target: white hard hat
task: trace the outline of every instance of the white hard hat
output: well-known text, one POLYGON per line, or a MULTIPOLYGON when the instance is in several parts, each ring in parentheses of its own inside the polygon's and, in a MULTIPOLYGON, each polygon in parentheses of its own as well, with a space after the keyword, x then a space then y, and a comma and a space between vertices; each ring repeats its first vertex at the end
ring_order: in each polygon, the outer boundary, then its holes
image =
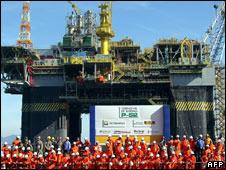
POLYGON ((193 136, 190 136, 190 139, 193 139, 193 136))
POLYGON ((117 142, 118 143, 120 143, 119 139, 117 142))
POLYGON ((112 158, 115 158, 115 155, 113 153, 112 158))
POLYGON ((66 137, 67 140, 69 140, 69 137, 66 137))
POLYGON ((137 136, 134 136, 135 139, 137 139, 137 136))
POLYGON ((201 139, 203 137, 201 133, 199 136, 201 139))
POLYGON ((25 155, 24 158, 28 158, 28 155, 25 155))
POLYGON ((39 153, 38 158, 41 158, 42 156, 42 154, 40 154, 39 153))
POLYGON ((9 143, 5 142, 4 141, 4 145, 7 145, 9 143))
POLYGON ((207 147, 209 147, 208 143, 206 146, 207 147))
POLYGON ((15 146, 15 149, 18 149, 18 146, 15 146))
POLYGON ((106 140, 106 144, 109 144, 108 140, 107 142, 106 140))
POLYGON ((144 137, 142 137, 141 140, 144 141, 144 137))
POLYGON ((130 161, 130 166, 133 166, 134 165, 132 161, 130 161))
POLYGON ((45 152, 45 156, 49 155, 48 154, 48 152, 45 152))
POLYGON ((75 153, 74 152, 70 155, 75 156, 75 153))
POLYGON ((121 166, 124 164, 120 161, 119 164, 121 166))
POLYGON ((61 148, 58 148, 57 151, 61 151, 61 148))
POLYGON ((125 152, 125 156, 128 156, 127 152, 126 154, 125 152))
POLYGON ((157 141, 153 141, 154 145, 156 142, 157 141))
POLYGON ((100 155, 95 156, 98 158, 100 158, 100 155))
POLYGON ((163 150, 166 150, 167 149, 166 146, 163 146, 163 150))
POLYGON ((52 153, 55 153, 55 150, 52 150, 52 153))
POLYGON ((140 162, 143 164, 145 164, 145 161, 140 162))
POLYGON ((62 153, 60 152, 59 150, 57 153, 58 155, 62 153))
POLYGON ((109 134, 108 137, 111 137, 111 134, 109 134))
POLYGON ((35 157, 37 154, 37 152, 34 152, 35 157))
POLYGON ((158 155, 157 153, 156 157, 160 157, 159 153, 158 155))
POLYGON ((105 152, 102 156, 102 157, 106 157, 106 156, 105 152))
POLYGON ((89 138, 86 137, 83 139, 87 140, 89 138))
POLYGON ((25 147, 22 147, 23 152, 25 149, 25 147))
POLYGON ((17 136, 18 139, 20 139, 20 136, 17 136))
POLYGON ((124 147, 121 147, 121 150, 124 150, 124 147))
POLYGON ((221 141, 221 139, 219 139, 218 138, 217 143, 220 143, 221 141))
POLYGON ((130 140, 128 143, 129 144, 131 144, 130 140))
POLYGON ((176 135, 176 138, 179 138, 179 135, 176 135))
POLYGON ((169 155, 166 153, 163 155, 166 157, 169 155))
POLYGON ((138 149, 141 149, 141 146, 138 146, 138 149))
POLYGON ((30 150, 30 147, 27 147, 27 150, 30 150))
POLYGON ((17 154, 13 154, 13 157, 17 157, 17 154))
POLYGON ((8 146, 8 149, 11 149, 11 146, 8 146))
POLYGON ((180 156, 182 156, 182 153, 179 153, 180 156))
POLYGON ((153 153, 150 153, 150 156, 153 157, 154 156, 153 153))
POLYGON ((85 147, 85 150, 88 150, 89 148, 90 147, 85 147))
POLYGON ((184 135, 183 138, 186 138, 186 135, 184 135))
POLYGON ((9 158, 10 156, 10 154, 7 154, 6 157, 9 158))
POLYGON ((191 154, 194 154, 193 150, 192 152, 191 150, 191 154))
POLYGON ((131 145, 130 144, 129 149, 133 149, 133 146, 131 145))
POLYGON ((109 165, 112 166, 114 164, 111 162, 109 162, 109 165))
POLYGON ((54 148, 54 145, 51 145, 51 148, 54 148))
POLYGON ((122 136, 120 133, 119 137, 121 138, 122 136))
POLYGON ((19 153, 19 157, 22 157, 24 155, 21 153, 19 153))
POLYGON ((76 142, 73 142, 74 145, 76 145, 76 142))
POLYGON ((99 143, 99 141, 96 141, 96 143, 99 143))
POLYGON ((135 138, 135 142, 138 142, 138 140, 139 139, 135 138))
POLYGON ((127 137, 130 137, 129 133, 128 135, 127 133, 127 137))
POLYGON ((76 152, 76 155, 79 156, 79 152, 76 152))
POLYGON ((172 154, 175 154, 175 151, 172 151, 172 154))
POLYGON ((152 149, 149 148, 146 150, 150 151, 152 149))

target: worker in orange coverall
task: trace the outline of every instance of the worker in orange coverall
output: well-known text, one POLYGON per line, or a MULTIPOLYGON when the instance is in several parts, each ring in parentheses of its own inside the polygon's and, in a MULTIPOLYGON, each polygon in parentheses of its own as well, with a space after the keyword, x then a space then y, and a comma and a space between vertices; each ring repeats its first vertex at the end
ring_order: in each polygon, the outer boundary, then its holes
POLYGON ((181 142, 179 138, 179 135, 176 135, 176 139, 175 139, 173 144, 175 148, 175 150, 179 149, 180 151, 181 147, 181 142))
POLYGON ((91 145, 91 144, 87 137, 85 137, 84 146, 86 147, 90 147, 91 145))
POLYGON ((60 148, 58 148, 57 156, 57 160, 56 165, 57 169, 62 169, 63 168, 63 164, 62 159, 63 159, 63 155, 60 150, 60 148))
POLYGON ((155 158, 153 153, 150 153, 149 159, 147 160, 148 162, 148 169, 154 169, 155 167, 155 158))
POLYGON ((194 151, 196 146, 196 142, 193 138, 193 136, 190 136, 189 139, 189 144, 191 148, 192 151, 194 151))
POLYGON ((44 159, 42 155, 40 153, 38 156, 38 160, 37 164, 36 169, 43 169, 44 165, 44 159))
POLYGON ((138 155, 141 157, 143 157, 144 153, 141 149, 141 146, 138 146, 138 149, 136 153, 138 155))
POLYGON ((74 153, 79 152, 79 148, 76 144, 76 142, 73 142, 71 149, 71 152, 74 153))
POLYGON ((9 148, 11 147, 9 147, 7 142, 5 142, 4 145, 3 145, 1 150, 3 151, 4 155, 6 155, 10 153, 10 149, 9 148))
POLYGON ((210 154, 205 155, 207 154, 203 154, 201 158, 201 163, 202 161, 201 165, 201 169, 206 169, 206 167, 208 160, 208 155, 210 154))
POLYGON ((56 151, 55 153, 54 149, 51 153, 51 156, 50 154, 48 165, 45 167, 48 169, 55 169, 57 161, 56 151))
POLYGON ((21 136, 17 136, 15 140, 13 141, 13 145, 16 146, 18 146, 18 148, 21 142, 20 137, 21 136))
POLYGON ((113 154, 109 160, 109 163, 108 168, 111 169, 116 169, 118 163, 118 159, 116 158, 114 154, 113 154))
POLYGON ((208 155, 208 153, 212 153, 208 144, 207 144, 205 148, 202 153, 202 157, 204 155, 208 155))
POLYGON ((170 157, 168 167, 170 169, 175 169, 177 166, 177 158, 174 151, 173 151, 171 156, 170 157))
POLYGON ((101 162, 102 163, 99 168, 100 169, 107 169, 107 155, 105 153, 102 155, 101 162))
POLYGON ((125 141, 125 147, 129 146, 130 145, 131 145, 132 141, 132 138, 131 140, 129 135, 127 135, 125 141), (129 144, 129 143, 130 143, 130 144, 129 144))
POLYGON ((111 135, 108 135, 108 139, 107 140, 112 147, 113 149, 114 145, 114 141, 111 137, 111 135))
POLYGON ((107 141, 106 142, 106 153, 109 157, 110 156, 113 154, 113 148, 111 144, 107 141))
POLYGON ((25 155, 24 158, 23 162, 24 166, 23 169, 31 169, 32 168, 31 165, 31 160, 30 160, 28 155, 25 155))
POLYGON ((186 167, 184 168, 189 169, 195 169, 196 161, 196 157, 194 156, 194 152, 192 151, 190 156, 189 159, 186 160, 186 167))
POLYGON ((19 153, 18 146, 15 146, 12 152, 11 151, 11 155, 15 155, 14 154, 18 155, 19 153))
POLYGON ((185 167, 185 162, 184 164, 185 161, 183 156, 180 152, 177 158, 177 169, 184 169, 185 167))
POLYGON ((151 152, 155 155, 159 153, 158 152, 160 151, 160 149, 158 145, 157 143, 156 145, 156 141, 153 141, 153 143, 150 148, 151 148, 151 152))
POLYGON ((155 158, 155 169, 160 169, 161 163, 160 155, 158 153, 155 158))
POLYGON ((162 169, 168 169, 168 155, 166 152, 162 157, 161 155, 162 165, 162 169))
POLYGON ((147 151, 147 145, 144 139, 145 138, 142 138, 140 143, 141 149, 142 150, 145 155, 147 151))
POLYGON ((188 145, 189 145, 189 141, 187 140, 185 134, 182 139, 180 144, 180 148, 182 153, 186 150, 188 145))
POLYGON ((114 146, 118 146, 119 143, 120 145, 120 149, 123 145, 122 135, 119 135, 117 139, 115 141, 114 146))
POLYGON ((34 152, 33 157, 29 158, 31 161, 31 169, 36 169, 36 165, 38 164, 38 159, 37 152, 34 152))

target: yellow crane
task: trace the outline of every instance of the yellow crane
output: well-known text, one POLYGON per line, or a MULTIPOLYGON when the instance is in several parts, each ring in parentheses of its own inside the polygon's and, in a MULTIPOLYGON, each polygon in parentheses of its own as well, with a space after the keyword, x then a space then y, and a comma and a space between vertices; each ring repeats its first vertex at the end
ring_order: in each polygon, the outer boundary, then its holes
POLYGON ((75 13, 78 15, 80 15, 80 13, 81 13, 79 8, 78 8, 76 4, 71 1, 66 1, 71 4, 72 8, 73 8, 75 13))

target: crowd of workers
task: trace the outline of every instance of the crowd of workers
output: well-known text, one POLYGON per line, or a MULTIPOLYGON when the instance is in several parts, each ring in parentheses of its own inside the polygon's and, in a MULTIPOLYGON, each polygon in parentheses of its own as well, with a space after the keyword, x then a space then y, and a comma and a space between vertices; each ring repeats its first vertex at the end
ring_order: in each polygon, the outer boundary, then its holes
POLYGON ((224 144, 221 139, 217 139, 214 142, 207 133, 205 138, 201 135, 195 140, 191 135, 188 139, 184 135, 181 139, 178 134, 174 139, 172 135, 167 142, 163 136, 162 141, 158 143, 154 141, 149 145, 147 145, 144 139, 138 140, 137 136, 131 137, 128 134, 124 142, 121 135, 115 140, 109 135, 103 148, 97 141, 93 146, 86 137, 83 143, 79 138, 71 144, 68 137, 63 140, 60 136, 56 141, 54 137, 47 137, 47 141, 43 142, 39 136, 32 145, 27 138, 22 142, 19 136, 14 140, 11 146, 5 142, 1 150, 1 168, 5 169, 194 169, 196 168, 205 169, 208 161, 225 161, 225 151, 224 144), (196 163, 200 161, 200 165, 196 163))

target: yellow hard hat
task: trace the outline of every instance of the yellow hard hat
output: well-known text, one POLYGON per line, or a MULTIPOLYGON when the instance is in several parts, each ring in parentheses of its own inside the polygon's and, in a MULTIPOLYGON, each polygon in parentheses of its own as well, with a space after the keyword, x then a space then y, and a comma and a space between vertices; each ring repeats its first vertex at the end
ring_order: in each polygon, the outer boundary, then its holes
POLYGON ((209 137, 209 134, 206 134, 207 137, 209 137))
POLYGON ((50 135, 49 137, 48 135, 47 139, 51 139, 50 135))
POLYGON ((52 140, 55 140, 54 136, 53 138, 52 136, 52 140))

